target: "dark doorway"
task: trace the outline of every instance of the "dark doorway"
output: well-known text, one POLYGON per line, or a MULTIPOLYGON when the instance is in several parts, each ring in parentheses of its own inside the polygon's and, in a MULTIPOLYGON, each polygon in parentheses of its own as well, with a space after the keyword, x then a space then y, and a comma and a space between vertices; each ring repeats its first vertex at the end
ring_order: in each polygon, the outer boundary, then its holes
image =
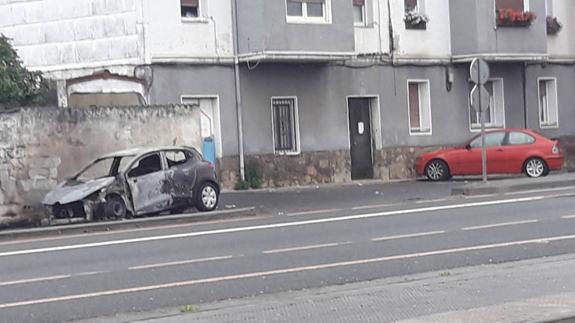
POLYGON ((372 179, 374 175, 373 169, 372 148, 371 115, 370 98, 349 98, 348 103, 351 157, 351 174, 352 180, 367 179, 372 179))

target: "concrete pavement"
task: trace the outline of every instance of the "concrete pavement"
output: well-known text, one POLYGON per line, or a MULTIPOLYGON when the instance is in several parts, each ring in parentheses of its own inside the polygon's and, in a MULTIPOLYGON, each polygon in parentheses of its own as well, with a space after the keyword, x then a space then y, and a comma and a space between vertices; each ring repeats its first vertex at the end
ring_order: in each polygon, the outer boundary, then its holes
POLYGON ((575 264, 575 255, 569 255, 508 263, 477 266, 336 286, 235 300, 231 300, 202 305, 192 305, 153 312, 82 321, 88 323, 136 322, 140 323, 235 322, 392 322, 408 323, 455 322, 469 323, 498 322, 567 322, 566 318, 575 317, 575 280, 572 275, 575 264))

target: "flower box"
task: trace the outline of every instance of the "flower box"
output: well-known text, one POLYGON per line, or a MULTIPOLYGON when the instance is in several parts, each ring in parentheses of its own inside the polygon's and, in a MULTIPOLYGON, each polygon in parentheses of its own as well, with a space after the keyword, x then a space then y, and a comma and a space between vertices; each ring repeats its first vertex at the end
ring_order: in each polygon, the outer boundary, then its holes
POLYGON ((549 16, 548 15, 546 19, 547 29, 547 34, 550 35, 554 35, 558 33, 561 29, 562 28, 562 24, 558 21, 556 17, 549 16))
POLYGON ((427 22, 429 21, 429 18, 424 14, 414 11, 410 11, 405 14, 404 18, 405 26, 406 29, 412 29, 425 30, 427 26, 427 22))
POLYGON ((511 9, 503 9, 501 10, 497 10, 497 27, 525 27, 530 26, 532 22, 537 16, 532 12, 526 12, 518 11, 511 9))

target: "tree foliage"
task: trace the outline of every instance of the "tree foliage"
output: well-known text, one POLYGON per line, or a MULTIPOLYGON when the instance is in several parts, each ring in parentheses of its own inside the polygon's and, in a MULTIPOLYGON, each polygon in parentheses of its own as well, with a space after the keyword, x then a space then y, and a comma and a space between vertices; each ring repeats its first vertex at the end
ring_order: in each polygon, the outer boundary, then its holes
POLYGON ((32 72, 27 70, 23 65, 16 51, 10 43, 10 39, 0 33, 0 111, 15 107, 26 106, 34 106, 45 105, 47 101, 48 89, 47 81, 43 78, 40 72, 32 72))

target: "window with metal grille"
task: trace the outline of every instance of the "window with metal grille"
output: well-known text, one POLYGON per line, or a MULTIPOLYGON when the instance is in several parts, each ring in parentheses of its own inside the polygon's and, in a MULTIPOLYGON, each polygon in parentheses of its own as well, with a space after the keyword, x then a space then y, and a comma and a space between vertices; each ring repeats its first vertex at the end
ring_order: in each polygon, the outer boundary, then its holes
POLYGON ((195 18, 199 17, 199 0, 180 0, 181 6, 181 17, 184 18, 195 18))
MULTIPOLYGON (((483 114, 486 128, 503 128, 505 125, 504 90, 503 79, 493 79, 486 82, 484 86, 490 95, 490 99, 488 103, 488 106, 483 114)), ((470 105, 470 118, 471 130, 476 130, 480 129, 481 125, 480 113, 478 112, 470 105)), ((470 93, 472 86, 470 83, 470 93)))
POLYGON ((273 126, 274 152, 280 154, 295 154, 299 153, 299 145, 298 122, 296 102, 295 98, 272 98, 272 110, 273 126))
POLYGON ((361 26, 365 25, 366 21, 366 13, 365 0, 353 0, 353 8, 354 24, 357 25, 361 26))

